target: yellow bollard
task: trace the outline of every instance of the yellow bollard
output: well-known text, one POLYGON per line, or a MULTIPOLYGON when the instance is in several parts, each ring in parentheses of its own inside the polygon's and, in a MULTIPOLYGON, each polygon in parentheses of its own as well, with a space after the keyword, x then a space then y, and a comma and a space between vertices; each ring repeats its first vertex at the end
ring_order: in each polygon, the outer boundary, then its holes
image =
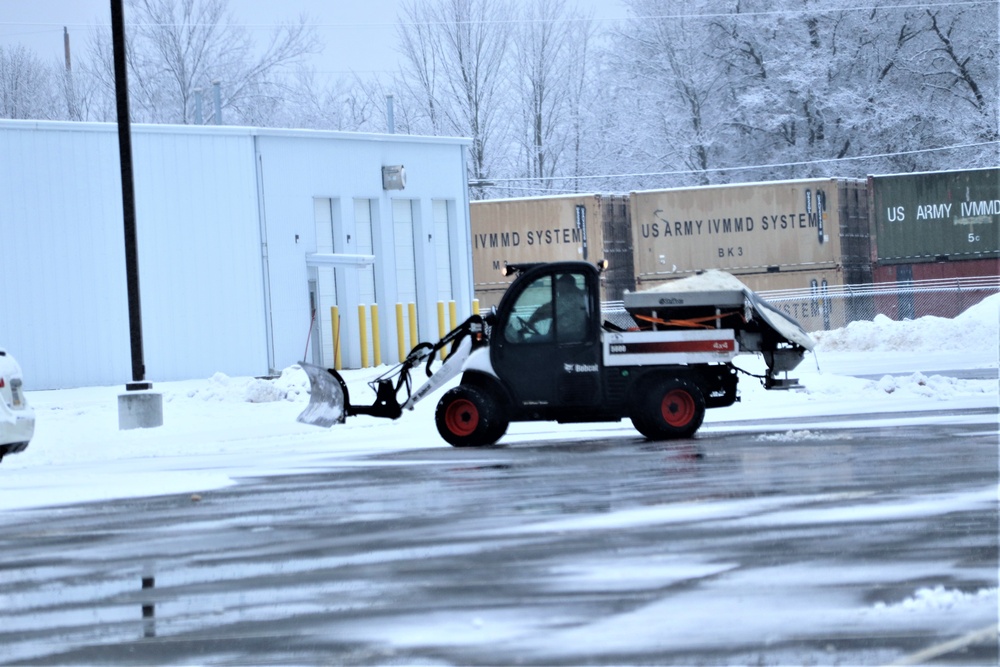
POLYGON ((401 362, 406 358, 407 354, 405 347, 404 322, 403 313, 403 303, 395 303, 396 315, 397 337, 398 345, 399 361, 401 362))
MULTIPOLYGON (((449 316, 450 326, 449 331, 453 331, 457 326, 457 312, 456 303, 453 299, 448 302, 449 316)), ((454 342, 452 345, 452 351, 454 348, 454 342)), ((444 353, 444 350, 441 351, 444 353)))
POLYGON ((377 304, 372 304, 371 308, 372 328, 372 339, 374 358, 374 366, 379 367, 381 364, 381 355, 380 332, 378 313, 378 308, 377 304))
POLYGON ((473 299, 472 306, 472 310, 473 314, 478 315, 480 315, 480 311, 479 300, 477 299, 473 299))
POLYGON ((338 371, 342 369, 342 363, 340 345, 340 323, 339 308, 335 306, 330 307, 331 322, 331 326, 334 354, 334 368, 338 371))
MULTIPOLYGON (((447 332, 445 328, 445 309, 443 300, 442 301, 437 302, 438 328, 439 328, 439 338, 443 338, 447 332)), ((446 349, 442 348, 439 353, 442 360, 446 357, 446 349)))
POLYGON ((361 368, 368 368, 368 345, 367 338, 366 305, 358 305, 359 321, 359 333, 361 352, 361 368))
POLYGON ((418 331, 416 311, 416 303, 409 303, 408 306, 410 337, 410 350, 420 342, 418 338, 418 331))

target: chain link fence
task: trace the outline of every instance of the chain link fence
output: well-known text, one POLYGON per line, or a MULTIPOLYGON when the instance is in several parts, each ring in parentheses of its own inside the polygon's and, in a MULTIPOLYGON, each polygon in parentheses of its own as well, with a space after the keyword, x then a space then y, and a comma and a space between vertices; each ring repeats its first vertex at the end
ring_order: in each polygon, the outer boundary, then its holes
POLYGON ((808 331, 837 329, 857 320, 872 320, 879 314, 896 321, 911 320, 930 315, 945 318, 953 318, 984 299, 1000 291, 1000 276, 943 279, 860 285, 821 286, 806 290, 785 290, 763 291, 758 294, 774 306, 797 320, 808 331))
MULTIPOLYGON (((872 321, 878 315, 883 315, 895 321, 911 320, 930 315, 945 318, 953 318, 990 296, 1000 292, 1000 276, 979 277, 836 286, 818 285, 810 289, 761 291, 758 295, 776 308, 793 318, 808 332, 839 329, 854 321, 863 320, 872 321)), ((615 325, 626 329, 636 325, 620 300, 604 303, 602 317, 615 325)))

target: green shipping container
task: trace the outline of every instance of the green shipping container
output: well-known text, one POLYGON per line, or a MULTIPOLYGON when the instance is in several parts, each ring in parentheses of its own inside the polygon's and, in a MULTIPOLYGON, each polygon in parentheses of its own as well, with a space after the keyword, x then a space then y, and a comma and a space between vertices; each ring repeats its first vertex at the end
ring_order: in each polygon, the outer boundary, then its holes
POLYGON ((873 251, 875 261, 881 265, 976 259, 1000 258, 1000 168, 883 176, 868 176, 873 226, 873 251))

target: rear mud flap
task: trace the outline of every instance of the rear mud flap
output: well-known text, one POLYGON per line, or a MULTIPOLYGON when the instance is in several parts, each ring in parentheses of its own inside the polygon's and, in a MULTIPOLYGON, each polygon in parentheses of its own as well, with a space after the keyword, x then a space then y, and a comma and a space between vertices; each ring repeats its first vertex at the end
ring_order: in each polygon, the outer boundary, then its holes
POLYGON ((306 373, 309 378, 311 387, 309 404, 297 418, 297 422, 324 427, 329 427, 335 424, 343 423, 345 419, 345 395, 342 379, 333 371, 307 363, 298 364, 306 373))

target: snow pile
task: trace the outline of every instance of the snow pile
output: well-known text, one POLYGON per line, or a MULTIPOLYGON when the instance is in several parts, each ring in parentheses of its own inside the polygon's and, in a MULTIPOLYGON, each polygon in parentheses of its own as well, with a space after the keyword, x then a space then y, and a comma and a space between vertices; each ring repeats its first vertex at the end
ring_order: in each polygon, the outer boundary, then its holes
POLYGON ((662 283, 643 290, 647 292, 690 292, 713 291, 738 291, 743 292, 747 290, 747 286, 734 276, 726 272, 712 269, 687 277, 662 283))
POLYGON ((783 433, 764 434, 756 437, 756 441, 795 442, 809 440, 840 440, 844 439, 841 435, 816 432, 808 430, 794 430, 783 433))
MULTIPOLYGON (((264 403, 285 400, 291 401, 308 400, 309 382, 303 371, 297 367, 292 367, 283 371, 280 377, 272 379, 258 378, 233 378, 221 373, 217 373, 207 380, 205 385, 188 389, 183 395, 189 398, 196 398, 206 401, 264 403)), ((164 399, 169 402, 178 399, 177 393, 167 393, 164 399)))
POLYGON ((892 351, 935 352, 943 350, 997 350, 1000 342, 1000 294, 995 294, 968 309, 954 319, 926 316, 913 320, 896 322, 884 315, 877 315, 873 321, 855 321, 840 329, 829 331, 818 331, 811 334, 821 351, 874 351, 879 352, 892 351))
MULTIPOLYGON (((827 400, 850 397, 858 401, 883 399, 889 397, 900 400, 925 399, 944 401, 964 397, 997 395, 998 389, 997 380, 969 380, 934 374, 927 376, 919 372, 899 375, 885 374, 875 381, 835 374, 807 374, 808 369, 800 368, 802 388, 796 391, 811 400, 827 400)), ((749 383, 741 383, 741 389, 745 394, 753 385, 749 383)))
POLYGON ((942 400, 971 393, 996 393, 996 383, 991 381, 964 381, 945 376, 933 375, 929 378, 918 372, 906 377, 901 377, 886 375, 877 381, 870 382, 865 386, 865 390, 870 392, 873 388, 877 393, 894 394, 903 394, 911 396, 931 398, 942 400))
POLYGON ((998 588, 981 589, 973 593, 968 593, 958 590, 945 589, 942 585, 938 585, 932 589, 924 588, 917 591, 915 595, 895 604, 888 604, 881 602, 874 604, 874 610, 880 612, 913 612, 951 610, 961 606, 972 605, 988 605, 993 608, 997 607, 998 599, 998 588))

